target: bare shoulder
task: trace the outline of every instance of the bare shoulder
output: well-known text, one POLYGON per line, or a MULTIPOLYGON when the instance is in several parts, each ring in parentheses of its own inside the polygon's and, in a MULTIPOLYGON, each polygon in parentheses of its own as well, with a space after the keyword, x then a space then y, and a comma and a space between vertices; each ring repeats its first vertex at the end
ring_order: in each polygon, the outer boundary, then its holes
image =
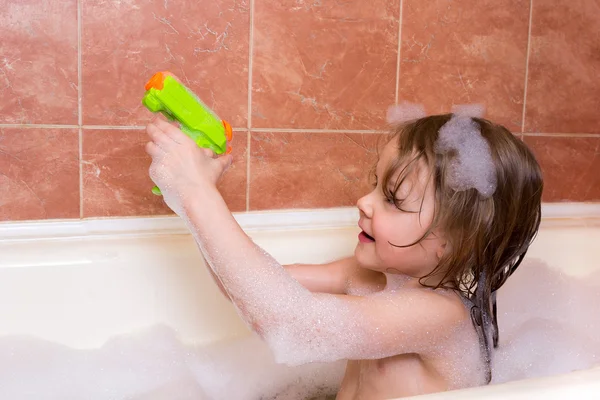
POLYGON ((445 289, 434 289, 423 287, 424 288, 399 290, 389 294, 396 301, 408 302, 411 303, 415 312, 420 312, 425 316, 431 317, 430 328, 445 328, 444 331, 454 326, 459 326, 470 320, 470 311, 461 298, 459 294, 451 290, 445 289))
POLYGON ((447 315, 448 316, 444 319, 449 322, 461 323, 467 320, 470 320, 470 311, 458 293, 452 290, 446 289, 433 289, 425 288, 420 290, 424 301, 426 301, 430 304, 432 308, 437 308, 439 312, 447 315))

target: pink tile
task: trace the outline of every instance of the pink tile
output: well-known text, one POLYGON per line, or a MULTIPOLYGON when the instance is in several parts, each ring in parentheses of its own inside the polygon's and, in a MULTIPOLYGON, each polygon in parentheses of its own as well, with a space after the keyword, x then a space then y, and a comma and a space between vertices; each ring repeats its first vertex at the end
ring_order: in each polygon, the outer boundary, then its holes
POLYGON ((248 132, 234 132, 234 138, 232 142, 233 152, 232 150, 233 163, 226 172, 218 186, 219 189, 231 212, 235 212, 246 211, 248 158, 248 132))
POLYGON ((78 131, 73 129, 16 129, 0 128, 0 193, 4 193, 0 199, 0 220, 5 221, 69 218, 79 218, 79 170, 78 131))
POLYGON ((357 200, 369 190, 368 172, 376 162, 376 147, 379 142, 379 135, 371 134, 311 133, 267 133, 253 132, 251 140, 250 193, 250 210, 297 208, 317 208, 355 205, 357 200))
POLYGON ((0 87, 0 123, 37 124, 77 124, 78 119, 77 28, 77 0, 46 1, 0 0, 0 87))
POLYGON ((252 112, 252 126, 266 128, 324 128, 347 129, 379 129, 385 117, 386 108, 394 102, 395 90, 399 5, 399 0, 380 0, 364 2, 300 2, 294 1, 256 0, 255 7, 252 112))
POLYGON ((141 104, 145 83, 156 71, 169 70, 176 75, 223 118, 235 126, 245 126, 247 117, 249 10, 248 2, 235 0, 197 1, 115 1, 81 0, 83 8, 83 108, 85 124, 112 125, 143 125, 150 119, 149 113, 141 104))
POLYGON ((586 201, 600 201, 600 137, 562 137, 540 136, 525 136, 525 143, 532 148, 543 170, 545 187, 542 201, 550 202, 567 201, 581 202, 586 201))
POLYGON ((521 132, 530 0, 511 0, 489 1, 466 0, 458 2, 447 0, 430 1, 414 0, 404 0, 399 91, 400 100, 423 103, 429 113, 448 113, 453 104, 474 103, 484 104, 487 109, 487 118, 504 125, 511 131, 521 132))
MULTIPOLYGON (((142 130, 85 130, 83 141, 83 209, 85 217, 110 216, 131 216, 172 214, 171 210, 165 205, 161 197, 152 194, 151 190, 154 185, 147 172, 151 162, 150 158, 145 152, 144 147, 148 140, 146 132, 142 130)), ((246 134, 236 132, 234 136, 234 155, 236 162, 223 178, 220 188, 227 203, 232 211, 245 210, 246 188, 246 134)))
POLYGON ((526 131, 533 132, 568 133, 600 133, 600 119, 597 114, 600 109, 600 30, 600 0, 547 0, 534 2, 526 118, 526 131))

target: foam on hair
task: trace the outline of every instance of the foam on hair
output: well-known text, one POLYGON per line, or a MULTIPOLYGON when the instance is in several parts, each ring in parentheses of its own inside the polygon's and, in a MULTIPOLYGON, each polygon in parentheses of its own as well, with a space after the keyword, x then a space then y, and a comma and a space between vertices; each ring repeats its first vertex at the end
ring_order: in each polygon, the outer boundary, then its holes
POLYGON ((435 151, 440 154, 455 152, 455 156, 450 165, 449 175, 447 179, 450 186, 457 191, 463 191, 474 188, 485 198, 492 196, 496 189, 497 181, 494 165, 489 144, 481 134, 480 126, 471 118, 482 114, 482 107, 475 105, 454 107, 455 112, 450 120, 440 129, 435 151))
POLYGON ((425 117, 426 113, 425 108, 420 104, 405 102, 400 103, 389 107, 387 111, 387 123, 395 125, 425 117))

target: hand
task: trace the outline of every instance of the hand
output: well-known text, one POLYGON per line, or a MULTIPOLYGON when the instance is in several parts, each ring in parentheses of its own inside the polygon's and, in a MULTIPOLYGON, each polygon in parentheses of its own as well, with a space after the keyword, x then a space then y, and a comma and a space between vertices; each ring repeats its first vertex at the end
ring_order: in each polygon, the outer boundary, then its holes
POLYGON ((150 176, 154 183, 160 188, 166 203, 174 212, 181 215, 185 201, 200 192, 215 189, 217 183, 226 169, 230 166, 232 159, 230 155, 219 157, 211 150, 198 147, 195 142, 176 127, 161 119, 157 118, 147 126, 146 130, 150 138, 146 146, 146 151, 152 158, 152 163, 149 170, 150 176))

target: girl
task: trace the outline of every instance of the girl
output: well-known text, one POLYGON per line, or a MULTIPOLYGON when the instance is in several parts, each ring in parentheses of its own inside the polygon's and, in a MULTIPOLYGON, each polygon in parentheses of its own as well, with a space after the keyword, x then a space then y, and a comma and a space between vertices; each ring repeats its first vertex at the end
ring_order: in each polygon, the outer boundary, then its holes
POLYGON ((491 349, 498 341, 494 295, 522 260, 540 224, 542 181, 539 165, 525 144, 500 125, 456 111, 452 114, 422 117, 398 124, 382 150, 375 169, 373 190, 358 201, 360 230, 354 256, 323 265, 281 265, 259 247, 238 226, 215 185, 232 160, 230 156, 216 158, 210 150, 200 148, 179 129, 160 119, 146 126, 150 141, 145 148, 152 158, 150 176, 161 189, 166 204, 185 220, 222 290, 228 295, 245 321, 269 344, 278 362, 293 364, 349 360, 337 399, 388 399, 469 387, 489 382, 491 349))

